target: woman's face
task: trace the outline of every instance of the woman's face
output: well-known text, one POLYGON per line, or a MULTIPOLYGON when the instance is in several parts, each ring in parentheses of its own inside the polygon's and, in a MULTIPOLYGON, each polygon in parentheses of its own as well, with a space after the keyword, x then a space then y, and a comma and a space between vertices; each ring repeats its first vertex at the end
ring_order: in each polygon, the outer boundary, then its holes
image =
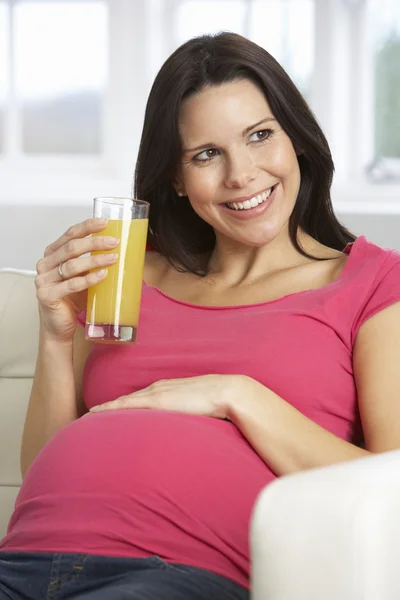
POLYGON ((218 238, 222 236, 248 246, 263 246, 283 232, 287 233, 287 223, 295 205, 300 185, 300 172, 296 154, 290 139, 274 118, 265 96, 255 84, 247 79, 217 86, 209 87, 185 101, 182 106, 179 124, 183 153, 175 188, 189 197, 190 203, 198 215, 213 227, 218 238))

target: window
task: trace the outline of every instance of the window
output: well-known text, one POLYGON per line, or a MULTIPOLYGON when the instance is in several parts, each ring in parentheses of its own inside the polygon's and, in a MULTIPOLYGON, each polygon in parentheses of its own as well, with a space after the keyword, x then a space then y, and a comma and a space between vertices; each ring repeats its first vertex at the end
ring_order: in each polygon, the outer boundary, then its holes
POLYGON ((5 110, 8 93, 8 82, 9 80, 7 54, 8 46, 8 31, 7 27, 8 15, 8 7, 4 2, 0 2, 0 154, 4 151, 5 129, 5 110))
POLYGON ((175 47, 194 36, 206 33, 215 33, 222 30, 228 30, 244 35, 270 52, 287 71, 306 98, 310 96, 310 88, 313 69, 314 47, 314 0, 181 0, 177 10, 175 47), (209 19, 212 12, 212 21, 209 19))
POLYGON ((376 179, 396 179, 400 181, 400 3, 396 0, 370 0, 368 14, 368 41, 371 50, 374 85, 374 129, 373 133, 374 147, 374 159, 370 169, 372 176, 376 179))
POLYGON ((187 0, 178 5, 176 20, 176 46, 180 45, 192 37, 206 33, 215 33, 221 30, 230 30, 245 35, 245 24, 248 7, 248 2, 241 0, 187 0), (212 13, 212 20, 210 17, 212 13))
MULTIPOLYGON (((102 149, 102 128, 101 113, 107 74, 107 5, 100 0, 83 2, 18 0, 9 4, 8 8, 10 41, 8 59, 13 77, 6 84, 9 90, 9 105, 3 103, 4 110, 14 111, 14 118, 10 122, 8 146, 10 152, 26 155, 51 154, 100 154, 102 149)), ((3 29, 7 26, 3 9, 3 29)), ((4 61, 8 55, 4 52, 4 61)))
POLYGON ((269 51, 289 74, 306 99, 310 100, 311 86, 314 64, 314 40, 315 18, 315 5, 314 0, 270 0, 266 2, 262 0, 254 0, 251 4, 249 23, 249 38, 269 51))
POLYGON ((280 62, 308 101, 329 141, 336 167, 333 196, 349 199, 359 198, 361 204, 378 193, 369 182, 394 183, 378 189, 380 197, 399 203, 400 122, 400 0, 0 0, 0 202, 48 200, 52 202, 85 200, 95 195, 126 195, 130 193, 146 102, 151 84, 163 62, 183 42, 196 35, 228 30, 244 35, 265 48, 280 62))
POLYGON ((60 2, 19 2, 15 8, 15 63, 16 87, 21 109, 22 131, 22 150, 26 153, 52 153, 99 154, 101 150, 101 113, 107 74, 106 70, 107 56, 106 6, 103 1, 74 3, 60 2))

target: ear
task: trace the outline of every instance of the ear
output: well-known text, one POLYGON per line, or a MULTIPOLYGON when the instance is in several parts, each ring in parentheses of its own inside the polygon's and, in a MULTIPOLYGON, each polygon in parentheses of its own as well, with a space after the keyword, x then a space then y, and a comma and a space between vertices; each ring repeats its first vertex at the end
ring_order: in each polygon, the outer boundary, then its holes
POLYGON ((177 194, 181 197, 186 195, 181 175, 178 173, 174 178, 172 182, 172 184, 177 194))

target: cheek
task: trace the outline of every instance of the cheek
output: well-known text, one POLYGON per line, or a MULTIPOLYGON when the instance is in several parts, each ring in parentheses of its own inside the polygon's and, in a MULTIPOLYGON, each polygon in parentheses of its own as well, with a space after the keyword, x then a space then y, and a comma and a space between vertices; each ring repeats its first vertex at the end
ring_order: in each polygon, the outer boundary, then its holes
POLYGON ((213 197, 220 184, 221 173, 217 165, 209 165, 209 166, 193 169, 186 174, 185 181, 185 188, 190 198, 201 203, 202 199, 206 201, 213 197))
POLYGON ((272 153, 270 148, 266 147, 263 155, 265 168, 272 174, 282 179, 293 177, 296 173, 299 177, 300 173, 297 157, 292 147, 285 144, 281 144, 273 148, 272 153))

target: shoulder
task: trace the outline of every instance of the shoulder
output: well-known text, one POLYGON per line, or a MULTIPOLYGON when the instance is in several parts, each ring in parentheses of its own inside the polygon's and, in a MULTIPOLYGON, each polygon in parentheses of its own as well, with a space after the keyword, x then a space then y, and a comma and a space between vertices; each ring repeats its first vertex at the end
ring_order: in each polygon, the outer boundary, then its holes
POLYGON ((370 319, 391 305, 400 300, 400 252, 392 248, 381 247, 371 242, 364 236, 360 236, 356 241, 352 243, 344 277, 340 280, 342 284, 343 304, 342 317, 350 327, 350 343, 353 347, 363 325, 370 319))
POLYGON ((400 264, 400 251, 393 248, 378 245, 371 241, 365 236, 360 236, 358 242, 362 251, 360 254, 365 261, 370 264, 374 264, 376 268, 377 274, 386 272, 395 266, 400 264))
POLYGON ((386 297, 396 299, 400 292, 400 252, 396 249, 379 246, 366 239, 364 243, 363 252, 360 252, 359 259, 361 265, 369 277, 366 278, 369 284, 368 294, 368 298, 379 298, 380 301, 384 301, 386 297))
POLYGON ((369 276, 367 279, 368 286, 363 293, 364 299, 361 308, 359 327, 359 333, 371 331, 375 329, 377 323, 381 323, 382 327, 391 318, 398 319, 400 314, 400 252, 396 249, 378 246, 365 238, 365 251, 360 257, 360 262, 369 276), (371 321, 371 317, 376 317, 372 320, 371 321))

